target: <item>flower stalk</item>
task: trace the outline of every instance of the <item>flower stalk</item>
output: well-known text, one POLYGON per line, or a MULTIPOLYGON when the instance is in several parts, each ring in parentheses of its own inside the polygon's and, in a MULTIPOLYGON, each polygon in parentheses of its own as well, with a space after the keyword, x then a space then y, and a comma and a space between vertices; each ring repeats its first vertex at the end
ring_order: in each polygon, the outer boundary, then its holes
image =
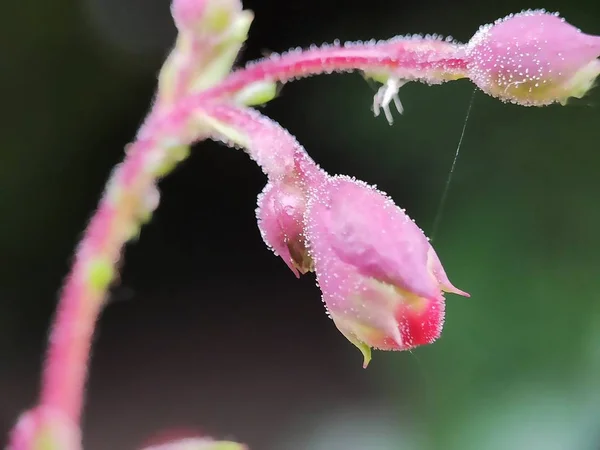
MULTIPOLYGON (((485 92, 504 101, 539 106, 584 96, 600 72, 600 37, 585 34, 555 16, 533 10, 482 28, 468 44, 428 37, 398 37, 386 41, 339 44, 294 51, 268 57, 231 73, 232 66, 245 40, 253 17, 237 0, 173 0, 172 13, 180 34, 160 73, 155 101, 134 142, 127 146, 123 162, 113 170, 98 207, 85 230, 61 293, 50 336, 38 405, 22 415, 13 430, 8 450, 81 450, 80 427, 88 363, 95 325, 106 301, 109 286, 117 279, 123 246, 138 235, 143 224, 149 221, 159 202, 157 182, 188 156, 191 144, 209 138, 245 149, 267 174, 268 182, 258 201, 257 218, 263 239, 297 276, 314 270, 329 314, 340 331, 364 353, 364 365, 368 364, 371 349, 404 350, 433 342, 442 331, 445 292, 469 295, 450 284, 439 259, 419 228, 389 198, 371 186, 347 177, 331 176, 318 167, 294 137, 276 123, 247 107, 265 103, 275 98, 277 84, 321 73, 359 71, 383 84, 373 101, 373 112, 383 111, 391 124, 391 104, 402 110, 397 91, 408 81, 421 81, 432 85, 467 77, 485 92)), ((169 449, 238 449, 238 444, 204 439, 173 444, 169 449)))

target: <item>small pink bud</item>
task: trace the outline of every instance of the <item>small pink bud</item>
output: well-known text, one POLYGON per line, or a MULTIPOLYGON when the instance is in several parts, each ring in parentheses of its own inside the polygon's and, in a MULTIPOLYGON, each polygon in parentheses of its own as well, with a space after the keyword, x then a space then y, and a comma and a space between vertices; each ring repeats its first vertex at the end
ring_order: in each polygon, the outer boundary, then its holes
POLYGON ((386 350, 405 350, 434 342, 440 335, 444 319, 444 291, 465 296, 469 295, 452 286, 427 238, 414 222, 384 194, 364 183, 342 176, 331 178, 313 193, 306 212, 306 235, 318 280, 328 312, 340 331, 363 352, 365 368, 369 361, 371 348, 386 350))
POLYGON ((526 11, 519 14, 511 15, 492 24, 480 28, 467 45, 467 55, 469 76, 478 87, 488 94, 503 100, 527 106, 540 106, 558 102, 564 104, 571 97, 581 98, 589 91, 600 72, 600 36, 586 35, 556 15, 540 11, 526 11))
POLYGON ((12 432, 11 438, 7 450, 82 450, 80 432, 76 424, 59 411, 44 406, 40 406, 25 413, 20 417, 12 432))
POLYGON ((304 274, 312 270, 312 261, 306 249, 303 227, 303 221, 306 204, 304 194, 301 188, 284 180, 277 180, 268 183, 258 198, 258 207, 256 211, 259 228, 264 241, 274 252, 278 257, 279 255, 298 278, 300 273, 304 274))

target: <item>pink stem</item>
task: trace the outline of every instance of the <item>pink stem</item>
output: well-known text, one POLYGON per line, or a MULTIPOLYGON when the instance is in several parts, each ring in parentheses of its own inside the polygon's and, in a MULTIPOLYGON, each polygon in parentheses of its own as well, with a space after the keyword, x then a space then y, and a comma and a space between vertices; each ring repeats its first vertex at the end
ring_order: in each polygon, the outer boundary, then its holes
MULTIPOLYGON (((276 122, 254 110, 254 109, 227 104, 208 103, 201 111, 221 123, 226 124, 244 135, 245 141, 244 146, 247 153, 263 170, 270 179, 276 179, 293 174, 300 159, 314 171, 318 170, 317 166, 297 139, 276 122)), ((230 143, 227 135, 213 134, 213 139, 219 139, 226 143, 230 143)))
POLYGON ((405 80, 417 80, 433 84, 437 84, 466 77, 467 62, 464 56, 464 47, 454 43, 434 39, 397 38, 379 43, 347 43, 342 46, 338 45, 327 46, 301 51, 292 51, 248 64, 245 68, 235 71, 217 85, 204 91, 181 98, 174 109, 165 114, 157 114, 149 118, 140 130, 138 137, 146 137, 157 128, 168 127, 177 115, 188 115, 189 111, 205 108, 208 102, 217 101, 225 97, 232 96, 255 83, 265 81, 287 82, 296 79, 314 75, 358 70, 374 74, 380 74, 405 80))
MULTIPOLYGON (((103 306, 107 287, 114 269, 120 259, 122 247, 131 237, 139 223, 139 214, 153 209, 157 204, 151 198, 156 177, 153 172, 156 167, 154 144, 158 136, 165 136, 164 130, 154 130, 153 135, 156 139, 137 141, 129 147, 124 161, 115 170, 108 183, 108 188, 86 230, 75 256, 75 260, 62 292, 50 338, 48 351, 43 372, 40 404, 61 412, 74 422, 78 422, 82 411, 83 396, 87 373, 87 366, 95 324, 103 306)), ((292 167, 298 152, 302 153, 306 164, 312 164, 316 168, 300 144, 286 131, 274 122, 254 111, 227 105, 208 104, 206 110, 195 110, 194 113, 205 113, 247 135, 250 140, 248 148, 250 154, 270 176, 280 176, 292 167)), ((170 133, 176 136, 181 136, 181 126, 189 121, 192 111, 187 110, 184 115, 173 112, 170 133)))
POLYGON ((87 363, 96 320, 99 314, 103 299, 87 291, 79 280, 79 274, 74 270, 64 289, 64 296, 60 301, 51 335, 43 374, 40 404, 60 411, 77 423, 82 409, 83 394, 87 373, 87 363))
POLYGON ((251 63, 245 68, 234 72, 220 84, 202 94, 206 97, 211 98, 234 93, 252 83, 265 80, 285 82, 295 79, 318 74, 359 70, 367 72, 384 73, 403 79, 414 79, 434 83, 438 83, 466 76, 466 61, 462 55, 462 47, 452 43, 438 40, 399 38, 379 43, 347 43, 342 46, 338 45, 327 46, 301 51, 292 51, 251 63))
POLYGON ((62 412, 77 424, 81 414, 84 390, 87 374, 87 365, 95 324, 104 303, 107 288, 116 270, 123 245, 131 238, 140 221, 140 215, 149 213, 156 205, 157 200, 153 199, 155 178, 152 174, 152 142, 145 141, 133 144, 128 150, 126 158, 115 170, 109 181, 104 197, 85 231, 75 256, 75 260, 61 295, 49 342, 48 352, 43 371, 40 404, 62 412))

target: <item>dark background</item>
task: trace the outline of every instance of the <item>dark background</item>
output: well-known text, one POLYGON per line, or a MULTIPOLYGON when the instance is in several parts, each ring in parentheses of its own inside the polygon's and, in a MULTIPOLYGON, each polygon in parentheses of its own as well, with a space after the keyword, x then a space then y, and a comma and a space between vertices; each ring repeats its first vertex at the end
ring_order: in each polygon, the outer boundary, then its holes
MULTIPOLYGON (((600 89, 588 96, 569 105, 535 109, 502 104, 477 91, 445 209, 434 243, 454 284, 472 293, 471 299, 448 296, 446 328, 440 341, 410 353, 376 353, 368 370, 361 369, 361 355, 328 321, 312 276, 298 280, 262 243, 254 216, 256 198, 266 179, 244 153, 206 142, 195 146, 192 157, 161 184, 161 206, 139 241, 127 247, 123 279, 101 319, 94 350, 84 428, 86 449, 134 449, 155 432, 181 427, 248 443, 255 450, 422 450, 598 450, 600 446, 600 296, 597 284, 600 265, 600 178, 600 89)), ((5 1, 0 6, 0 112, 0 444, 20 411, 34 403, 50 316, 77 241, 99 198, 104 182, 147 111, 160 65, 175 37, 167 0, 5 1)), ((292 83, 264 110, 298 137, 314 159, 331 172, 353 175, 386 190, 430 234, 473 89, 467 80, 436 87, 411 84, 400 90, 406 113, 391 126, 369 110, 374 89, 357 75, 334 75, 292 83)), ((558 9, 567 20, 589 33, 600 34, 600 2, 549 0, 545 3, 462 1, 246 1, 245 6, 257 13, 241 63, 268 52, 325 42, 389 37, 409 33, 441 33, 466 42, 480 25, 525 8, 558 9)))

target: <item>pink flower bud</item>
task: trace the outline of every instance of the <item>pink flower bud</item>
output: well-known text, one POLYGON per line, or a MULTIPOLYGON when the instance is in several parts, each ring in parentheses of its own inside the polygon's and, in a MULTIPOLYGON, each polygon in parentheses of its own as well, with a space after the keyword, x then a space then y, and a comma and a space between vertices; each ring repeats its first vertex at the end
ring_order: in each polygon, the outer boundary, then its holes
POLYGON ((35 450, 39 449, 50 450, 82 450, 80 432, 76 423, 60 411, 44 406, 40 406, 23 414, 12 431, 11 440, 6 450, 35 450))
POLYGON ((492 24, 480 28, 467 45, 467 53, 469 76, 478 87, 488 94, 506 101, 528 106, 540 106, 557 102, 565 104, 569 97, 581 98, 592 86, 595 79, 600 73, 600 36, 586 35, 556 15, 540 11, 526 11, 516 15, 511 15, 492 24))
POLYGON ((365 368, 369 361, 371 348, 386 350, 404 350, 434 342, 440 335, 444 319, 444 291, 469 296, 450 283, 435 252, 418 226, 384 194, 367 185, 344 176, 330 178, 312 194, 305 214, 306 234, 317 277, 329 315, 342 333, 363 352, 365 368))
POLYGON ((258 207, 256 211, 259 228, 264 241, 274 252, 278 257, 279 255, 298 278, 300 273, 305 274, 312 269, 312 261, 306 249, 303 227, 303 221, 306 204, 304 193, 300 187, 284 180, 277 180, 268 183, 258 198, 258 207))

